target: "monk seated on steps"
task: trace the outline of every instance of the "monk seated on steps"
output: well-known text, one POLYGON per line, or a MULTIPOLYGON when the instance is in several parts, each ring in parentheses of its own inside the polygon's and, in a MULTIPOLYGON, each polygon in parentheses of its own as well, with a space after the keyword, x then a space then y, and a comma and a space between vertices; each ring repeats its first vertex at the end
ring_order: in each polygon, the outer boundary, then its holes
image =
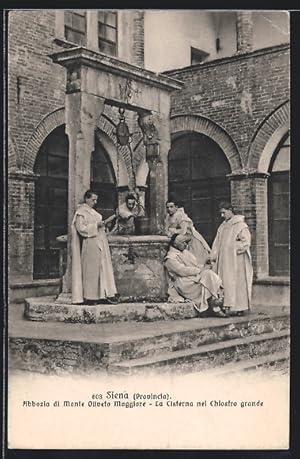
POLYGON ((186 236, 174 234, 171 238, 168 252, 164 261, 168 276, 168 284, 169 282, 168 293, 170 302, 178 302, 191 301, 198 312, 200 313, 200 317, 214 316, 223 318, 228 316, 222 311, 223 297, 223 290, 221 278, 211 270, 211 266, 207 265, 199 266, 195 257, 187 248, 186 236))

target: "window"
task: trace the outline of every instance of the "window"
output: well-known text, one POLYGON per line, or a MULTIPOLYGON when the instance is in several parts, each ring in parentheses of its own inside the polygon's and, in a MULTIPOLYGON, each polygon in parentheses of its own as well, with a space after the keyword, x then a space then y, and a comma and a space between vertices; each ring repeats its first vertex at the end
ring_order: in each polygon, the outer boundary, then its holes
POLYGON ((198 64, 203 62, 206 61, 209 55, 210 54, 206 52, 195 48, 191 47, 191 65, 198 64))
POLYGON ((290 252, 290 242, 289 238, 290 226, 290 139, 288 133, 279 145, 274 154, 269 168, 270 176, 268 186, 269 224, 269 272, 271 276, 289 276, 290 252))
POLYGON ((86 43, 86 12, 82 11, 66 10, 64 15, 65 31, 65 39, 70 42, 79 45, 84 46, 86 43))
POLYGON ((98 13, 98 41, 99 51, 113 56, 117 56, 117 13, 112 11, 104 10, 100 10, 98 13))

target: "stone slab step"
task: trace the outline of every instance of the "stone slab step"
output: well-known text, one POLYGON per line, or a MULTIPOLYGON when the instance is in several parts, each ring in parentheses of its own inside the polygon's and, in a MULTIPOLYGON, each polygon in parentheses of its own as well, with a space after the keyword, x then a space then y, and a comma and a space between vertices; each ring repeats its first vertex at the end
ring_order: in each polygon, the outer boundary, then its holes
POLYGON ((10 282, 9 289, 9 299, 10 303, 20 303, 24 304, 25 298, 33 296, 40 296, 38 297, 47 296, 51 296, 55 298, 59 293, 61 289, 61 279, 56 279, 32 280, 31 281, 21 280, 17 281, 17 280, 10 282))
MULTIPOLYGON (((269 354, 272 360, 275 354, 282 354, 287 355, 287 349, 289 345, 289 330, 283 330, 275 332, 252 336, 200 346, 196 348, 179 350, 181 351, 166 352, 152 356, 115 363, 109 366, 109 371, 113 373, 131 374, 139 371, 156 370, 166 372, 202 371, 212 367, 225 365, 228 361, 235 362, 244 359, 254 358, 257 361, 257 356, 269 354)), ((258 364, 253 362, 252 368, 258 364)), ((262 360, 261 364, 266 363, 262 360)), ((265 362, 267 357, 264 357, 265 362)), ((248 367, 250 365, 248 360, 248 367)))
POLYGON ((257 315, 253 314, 245 317, 222 319, 194 319, 182 321, 177 321, 163 327, 161 322, 158 322, 150 328, 151 334, 144 334, 141 338, 137 335, 125 340, 110 342, 109 359, 110 364, 121 361, 146 357, 151 357, 163 353, 194 349, 204 345, 208 345, 216 343, 222 343, 237 339, 260 335, 266 333, 278 332, 282 330, 289 330, 290 322, 289 315, 275 315, 271 316, 257 315))
POLYGON ((282 366, 286 372, 289 368, 290 353, 289 349, 282 351, 274 352, 270 354, 251 359, 236 362, 227 364, 221 367, 211 370, 206 371, 205 374, 211 376, 231 375, 235 373, 240 373, 246 371, 256 370, 259 368, 266 368, 273 367, 277 371, 282 369, 282 366))
POLYGON ((194 318, 198 315, 192 303, 187 303, 149 302, 145 301, 136 303, 121 303, 114 305, 74 305, 55 301, 57 297, 51 296, 46 297, 28 298, 25 301, 24 317, 28 320, 42 322, 51 321, 49 322, 82 323, 87 324, 117 322, 140 321, 145 321, 172 320, 194 318))
POLYGON ((269 332, 289 328, 290 322, 289 314, 280 310, 276 312, 268 313, 267 311, 259 310, 247 316, 223 319, 216 318, 192 319, 173 321, 114 323, 102 324, 81 324, 50 322, 39 323, 22 320, 11 321, 10 330, 10 338, 30 338, 38 340, 85 343, 104 345, 109 345, 110 362, 142 357, 163 351, 171 351, 196 347, 203 344, 269 332))

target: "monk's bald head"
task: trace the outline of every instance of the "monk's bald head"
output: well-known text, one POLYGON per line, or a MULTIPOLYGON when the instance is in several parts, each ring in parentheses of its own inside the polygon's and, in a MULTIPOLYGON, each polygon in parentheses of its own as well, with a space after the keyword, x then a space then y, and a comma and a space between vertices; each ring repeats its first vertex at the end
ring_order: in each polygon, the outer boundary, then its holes
POLYGON ((187 237, 182 235, 173 235, 175 236, 173 240, 173 244, 172 245, 177 249, 181 251, 185 250, 187 247, 187 237))

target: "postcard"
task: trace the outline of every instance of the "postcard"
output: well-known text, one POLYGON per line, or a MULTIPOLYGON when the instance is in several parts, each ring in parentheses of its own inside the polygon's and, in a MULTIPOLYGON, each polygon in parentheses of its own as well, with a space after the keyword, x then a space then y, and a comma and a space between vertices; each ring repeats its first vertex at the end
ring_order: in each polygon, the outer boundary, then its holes
POLYGON ((125 9, 31 10, 13 9, 6 12, 7 41, 8 281, 8 447, 12 449, 38 449, 285 450, 289 449, 290 381, 290 126, 290 63, 289 12, 279 10, 125 9))

